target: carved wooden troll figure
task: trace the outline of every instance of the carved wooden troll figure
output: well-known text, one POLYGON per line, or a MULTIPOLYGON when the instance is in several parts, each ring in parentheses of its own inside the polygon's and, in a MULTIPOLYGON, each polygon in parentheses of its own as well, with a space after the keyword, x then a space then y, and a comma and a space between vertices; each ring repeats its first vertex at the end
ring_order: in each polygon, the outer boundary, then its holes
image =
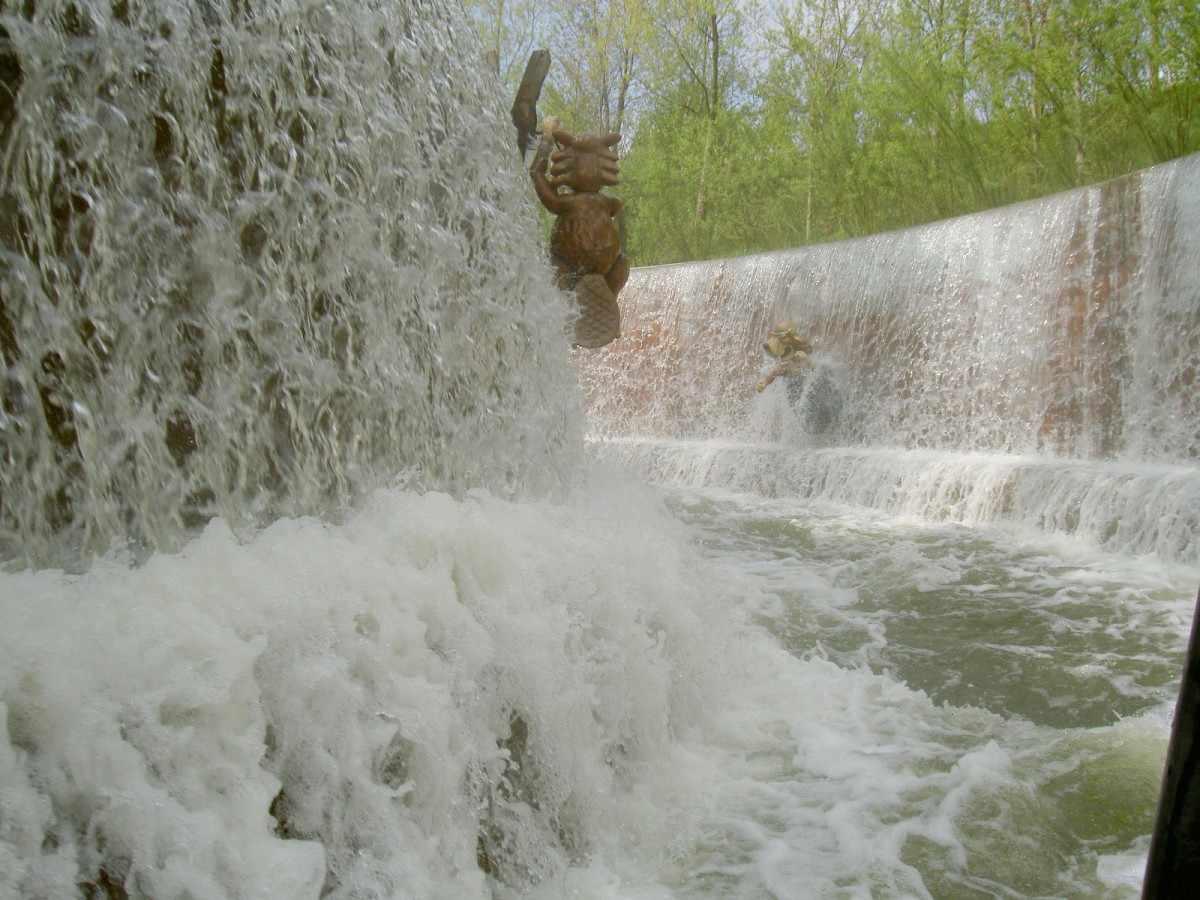
POLYGON ((620 140, 620 133, 573 135, 561 129, 559 119, 549 115, 544 121, 541 136, 530 171, 539 200, 556 218, 550 237, 550 252, 561 289, 574 291, 580 314, 575 325, 574 346, 593 348, 604 346, 620 336, 620 319, 617 296, 629 276, 630 264, 623 254, 615 219, 622 207, 622 200, 599 193, 602 187, 619 184, 618 154, 612 149, 620 140))

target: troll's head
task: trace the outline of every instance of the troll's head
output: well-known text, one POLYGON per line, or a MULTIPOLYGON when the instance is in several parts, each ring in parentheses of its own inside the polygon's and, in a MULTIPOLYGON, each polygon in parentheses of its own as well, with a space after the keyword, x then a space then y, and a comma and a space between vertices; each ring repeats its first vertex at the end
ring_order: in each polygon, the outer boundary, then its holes
POLYGON ((588 133, 573 135, 561 129, 554 129, 553 136, 560 148, 551 153, 550 183, 555 187, 565 186, 578 193, 587 192, 598 192, 602 187, 618 185, 619 179, 618 153, 613 149, 621 138, 621 134, 613 132, 600 135, 588 133))

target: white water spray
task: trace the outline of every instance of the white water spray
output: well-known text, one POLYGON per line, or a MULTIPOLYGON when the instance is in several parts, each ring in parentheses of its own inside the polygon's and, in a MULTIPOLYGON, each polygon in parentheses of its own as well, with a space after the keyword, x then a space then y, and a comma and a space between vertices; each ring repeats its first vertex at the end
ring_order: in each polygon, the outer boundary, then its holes
POLYGON ((1117 552, 1152 553, 1194 562, 1200 530, 1200 268, 1200 157, 1193 156, 1102 185, 986 213, 848 242, 736 259, 636 270, 627 291, 623 341, 580 361, 592 434, 608 452, 659 467, 667 444, 680 448, 680 483, 736 486, 776 481, 799 494, 965 522, 1010 521, 1083 535, 1117 552), (839 381, 841 411, 832 430, 807 434, 802 415, 789 410, 781 384, 756 397, 752 386, 765 368, 760 344, 775 321, 794 319, 839 381), (704 469, 682 474, 688 458, 704 459, 704 469), (771 444, 770 462, 754 450, 771 444))
MULTIPOLYGON (((2 529, 7 570, 0 576, 0 895, 27 898, 387 898, 520 900, 947 895, 964 884, 1070 897, 1128 897, 1138 878, 1140 791, 1158 775, 1163 729, 1153 711, 1183 614, 1157 569, 1127 588, 1103 567, 1032 562, 993 592, 1004 597, 1028 579, 1045 584, 1054 641, 1033 630, 1041 657, 1077 629, 1080 642, 1107 640, 1116 665, 1078 650, 1067 665, 1100 670, 1084 687, 1138 680, 1114 726, 1105 695, 1082 697, 1084 726, 1064 732, 1005 713, 1080 703, 1079 677, 1030 672, 1042 702, 1020 706, 1019 679, 999 704, 964 685, 947 703, 870 664, 885 649, 907 670, 926 650, 899 647, 901 604, 881 618, 856 591, 880 567, 902 586, 980 588, 976 541, 927 561, 907 534, 875 564, 845 558, 853 537, 882 538, 855 522, 831 536, 833 561, 798 555, 806 524, 770 519, 745 533, 781 542, 714 563, 658 495, 579 461, 579 411, 567 364, 566 304, 542 271, 528 185, 510 146, 510 129, 460 15, 438 2, 3 2, 0 28, 4 364, 2 529), (131 562, 122 552, 85 562, 112 541, 159 548, 131 562), (1093 835, 1097 811, 1134 824, 1093 835), (21 564, 62 558, 71 572, 21 564)), ((631 357, 649 377, 616 382, 716 434, 699 327, 680 317, 686 340, 631 357), (691 392, 659 392, 657 366, 691 355, 691 392)), ((828 465, 850 487, 874 467, 879 497, 889 496, 885 447, 828 465)), ((750 434, 772 436, 772 397, 750 410, 750 434)), ((923 495, 968 510, 988 503, 940 489, 935 479, 923 495)), ((931 689, 969 680, 963 667, 924 676, 931 689)), ((967 613, 977 592, 934 598, 967 613)), ((764 322, 733 323, 754 348, 764 322)), ((786 490, 792 456, 769 477, 786 490)), ((968 659, 1009 657, 1006 645, 968 659)), ((743 540, 736 519, 720 540, 743 540)))
POLYGON ((510 144, 505 99, 483 73, 482 50, 459 15, 442 2, 323 4, 273 0, 245 3, 122 3, 41 0, 3 3, 3 205, 0 209, 0 341, 5 367, 0 435, 4 458, 0 554, 40 562, 106 552, 114 540, 170 549, 186 529, 218 514, 235 524, 261 523, 281 514, 338 514, 371 490, 407 471, 451 491, 482 484, 503 491, 553 487, 577 443, 578 420, 562 343, 568 308, 543 271, 526 177, 510 144))

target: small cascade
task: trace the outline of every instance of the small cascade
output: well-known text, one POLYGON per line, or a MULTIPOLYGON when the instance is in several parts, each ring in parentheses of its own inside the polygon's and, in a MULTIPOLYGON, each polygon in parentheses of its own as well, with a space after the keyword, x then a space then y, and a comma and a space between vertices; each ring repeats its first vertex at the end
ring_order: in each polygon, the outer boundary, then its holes
MULTIPOLYGON (((623 296, 623 339, 579 361, 593 439, 628 460, 637 442, 656 445, 644 457, 661 459, 665 444, 710 443, 697 453, 711 459, 712 449, 769 445, 807 474, 795 488, 812 497, 830 484, 828 497, 894 509, 918 507, 926 514, 972 522, 1007 518, 1095 537, 1109 548, 1187 558, 1196 552, 1197 521, 1193 499, 1200 491, 1200 273, 1200 156, 1193 156, 1103 184, 981 214, 851 241, 747 257, 636 270, 623 296), (805 410, 791 409, 782 384, 755 395, 754 384, 770 366, 760 346, 774 322, 791 318, 817 344, 813 356, 837 383, 838 417, 830 428, 813 429, 805 410), (999 457, 1008 473, 985 502, 920 501, 946 492, 979 495, 999 457), (1129 535, 1130 523, 1145 521, 1145 534, 1129 535), (1160 475, 1171 490, 1146 489, 1160 475), (1014 507, 1013 495, 1029 495, 1028 504, 1014 507), (864 458, 888 460, 885 466, 863 465, 864 458)), ((755 475, 759 481, 788 480, 769 466, 755 475)), ((700 483, 720 484, 709 465, 700 483)))

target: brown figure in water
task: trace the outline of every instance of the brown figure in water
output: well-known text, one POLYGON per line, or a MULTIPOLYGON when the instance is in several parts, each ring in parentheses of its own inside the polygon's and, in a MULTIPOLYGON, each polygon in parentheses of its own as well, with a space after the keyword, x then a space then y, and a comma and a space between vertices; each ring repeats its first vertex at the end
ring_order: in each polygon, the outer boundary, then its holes
MULTIPOLYGON (((756 384, 756 390, 761 393, 777 378, 783 376, 793 376, 806 374, 814 365, 808 355, 813 349, 813 344, 808 338, 800 335, 794 322, 785 319, 774 327, 763 348, 769 355, 779 360, 779 364, 756 384)), ((803 384, 802 380, 794 383, 803 384)))
POLYGON ((593 348, 604 346, 620 335, 620 317, 616 298, 629 276, 630 266, 622 251, 615 219, 622 207, 622 200, 599 193, 602 187, 619 184, 618 155, 612 148, 620 141, 619 133, 573 135, 561 129, 559 120, 551 115, 544 120, 541 136, 530 171, 537 194, 546 209, 556 216, 550 239, 551 256, 561 289, 574 291, 580 314, 575 326, 574 346, 593 348))
POLYGON ((785 378, 787 399, 790 406, 800 417, 806 431, 812 436, 827 433, 838 422, 843 406, 842 392, 831 366, 827 364, 818 365, 809 355, 814 349, 813 341, 799 333, 794 321, 786 320, 775 325, 763 346, 764 351, 780 362, 756 384, 756 390, 761 393, 777 378, 785 378))

